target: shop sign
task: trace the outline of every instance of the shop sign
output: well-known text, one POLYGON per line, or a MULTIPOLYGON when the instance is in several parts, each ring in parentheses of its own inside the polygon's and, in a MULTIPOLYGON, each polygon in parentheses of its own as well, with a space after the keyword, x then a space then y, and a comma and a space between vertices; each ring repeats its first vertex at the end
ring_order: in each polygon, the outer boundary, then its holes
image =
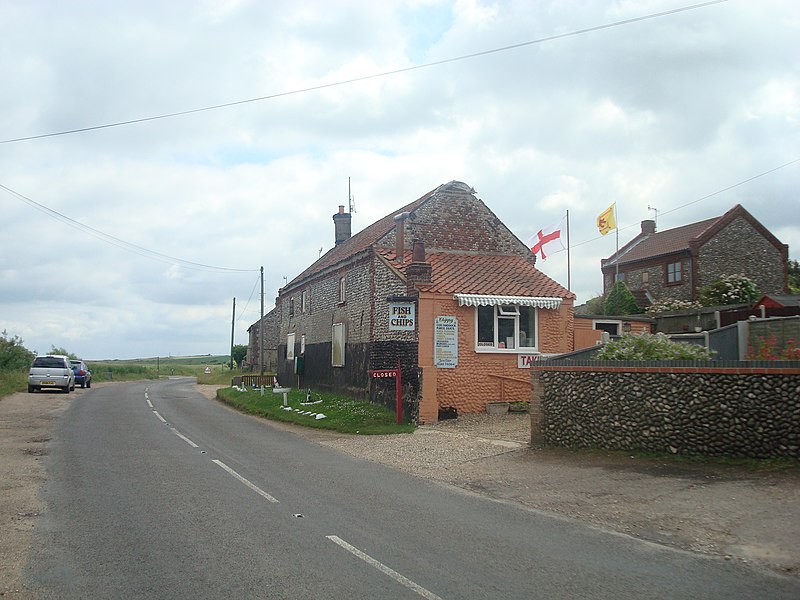
POLYGON ((393 302, 389 304, 389 330, 398 331, 415 331, 415 304, 412 302, 393 302))

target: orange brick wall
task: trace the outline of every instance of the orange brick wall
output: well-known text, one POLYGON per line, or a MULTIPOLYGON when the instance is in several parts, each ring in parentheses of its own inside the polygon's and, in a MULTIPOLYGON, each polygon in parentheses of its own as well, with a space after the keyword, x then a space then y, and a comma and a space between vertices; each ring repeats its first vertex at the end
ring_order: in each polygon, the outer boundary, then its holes
MULTIPOLYGON (((517 368, 518 355, 514 353, 479 353, 475 351, 475 320, 473 307, 459 307, 457 301, 451 297, 423 293, 420 297, 420 309, 419 322, 420 366, 423 371, 423 396, 420 408, 420 422, 436 421, 439 407, 455 407, 459 414, 485 412, 487 402, 502 401, 528 401, 530 397, 530 370, 517 368), (458 367, 453 370, 433 367, 433 322, 436 316, 457 316, 458 322, 458 367), (490 375, 518 379, 523 381, 502 380, 490 375)), ((559 310, 539 310, 539 337, 540 351, 544 353, 557 353, 570 351, 572 343, 572 300, 564 302, 559 310)))

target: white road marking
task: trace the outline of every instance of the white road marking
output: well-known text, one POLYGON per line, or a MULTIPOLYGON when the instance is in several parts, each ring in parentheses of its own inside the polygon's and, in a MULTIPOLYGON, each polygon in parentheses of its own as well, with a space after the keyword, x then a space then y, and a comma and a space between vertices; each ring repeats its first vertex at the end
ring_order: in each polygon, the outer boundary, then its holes
POLYGON ((198 445, 196 444, 191 440, 182 434, 176 429, 175 428, 171 428, 172 432, 180 438, 186 442, 192 447, 194 448, 198 448, 198 445))
POLYGON ((221 461, 215 459, 211 460, 245 485, 272 503, 278 503, 278 500, 242 476, 221 461))
POLYGON ((346 542, 337 536, 330 534, 327 538, 373 567, 387 575, 402 585, 412 590, 421 596, 429 600, 442 600, 442 598, 412 581, 346 542))
POLYGON ((148 405, 152 410, 153 406, 153 405, 151 401, 146 396, 146 401, 148 405))
POLYGON ((164 423, 166 423, 166 420, 155 410, 153 410, 153 413, 164 423))

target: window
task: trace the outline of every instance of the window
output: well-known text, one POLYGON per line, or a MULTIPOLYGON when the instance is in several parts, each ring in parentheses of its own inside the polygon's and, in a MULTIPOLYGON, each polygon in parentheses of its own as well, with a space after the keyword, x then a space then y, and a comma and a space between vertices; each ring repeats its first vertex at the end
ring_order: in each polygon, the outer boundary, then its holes
POLYGON ((495 306, 478 306, 476 311, 477 335, 476 345, 478 350, 535 350, 537 346, 536 329, 537 313, 534 307, 511 305, 499 305, 495 306))
POLYGON ((615 280, 617 282, 625 282, 625 273, 621 272, 620 273, 616 273, 615 280))
POLYGON ((338 303, 344 303, 346 299, 346 277, 339 278, 338 303))
POLYGON ((649 272, 647 271, 643 271, 641 275, 642 280, 642 284, 648 284, 649 282, 649 272))
POLYGON ((286 360, 294 360, 295 354, 295 333, 289 333, 287 337, 286 360))
POLYGON ((308 309, 308 293, 305 289, 301 294, 301 313, 306 313, 308 309))
POLYGON ((681 262, 676 262, 672 263, 667 263, 667 284, 677 284, 682 282, 681 262))
POLYGON ((305 338, 306 338, 305 334, 301 334, 300 345, 300 353, 302 356, 305 352, 305 338))
POLYGON ((337 367, 343 367, 345 363, 345 340, 344 323, 334 323, 332 329, 332 366, 337 367))
POLYGON ((595 330, 603 331, 616 336, 620 335, 620 326, 621 322, 617 321, 594 321, 593 326, 595 330))
POLYGON ((293 317, 294 315, 294 298, 292 297, 290 298, 289 299, 289 307, 288 309, 289 313, 289 317, 293 317))

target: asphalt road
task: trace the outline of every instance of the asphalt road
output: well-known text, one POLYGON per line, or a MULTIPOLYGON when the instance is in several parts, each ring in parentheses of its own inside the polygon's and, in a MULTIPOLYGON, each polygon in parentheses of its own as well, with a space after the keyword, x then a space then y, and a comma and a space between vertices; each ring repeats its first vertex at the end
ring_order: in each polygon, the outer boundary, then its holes
POLYGON ((48 478, 42 491, 47 510, 35 538, 27 579, 28 587, 40 598, 170 598, 523 599, 697 599, 702 598, 795 599, 800 597, 800 582, 739 564, 681 552, 482 497, 403 474, 377 464, 350 458, 213 402, 193 391, 191 378, 111 386, 90 390, 72 404, 55 427, 46 462, 48 478))

